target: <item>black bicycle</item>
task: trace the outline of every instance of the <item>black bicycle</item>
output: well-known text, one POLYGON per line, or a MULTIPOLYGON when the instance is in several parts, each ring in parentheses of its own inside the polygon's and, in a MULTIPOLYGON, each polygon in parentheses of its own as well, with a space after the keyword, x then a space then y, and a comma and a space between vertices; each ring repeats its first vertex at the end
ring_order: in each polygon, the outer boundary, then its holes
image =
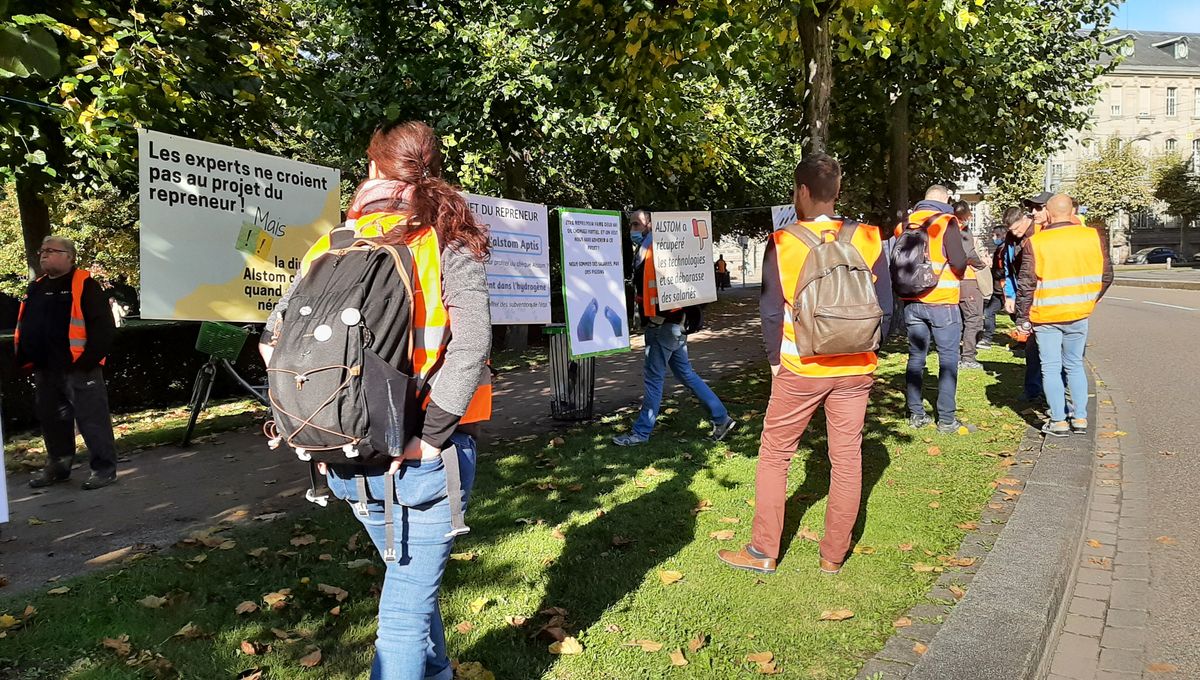
POLYGON ((244 389, 264 406, 269 406, 267 384, 256 385, 249 382, 236 371, 232 364, 239 356, 247 338, 256 330, 254 325, 235 326, 225 322, 202 322, 196 345, 196 350, 209 355, 208 361, 200 367, 195 379, 190 404, 190 416, 179 446, 189 446, 198 417, 209 402, 218 370, 222 369, 244 389))

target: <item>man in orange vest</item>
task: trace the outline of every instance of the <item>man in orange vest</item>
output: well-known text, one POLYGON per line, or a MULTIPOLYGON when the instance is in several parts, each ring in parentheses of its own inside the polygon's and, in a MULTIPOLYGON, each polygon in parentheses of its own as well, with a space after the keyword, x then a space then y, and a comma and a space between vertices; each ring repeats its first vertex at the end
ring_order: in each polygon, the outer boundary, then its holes
POLYGON ((937 409, 937 429, 944 433, 958 432, 962 427, 972 432, 975 427, 961 423, 956 414, 956 392, 963 324, 959 306, 961 281, 969 265, 961 233, 949 202, 949 189, 940 185, 933 185, 911 211, 905 228, 923 228, 927 230, 929 246, 929 259, 939 276, 938 284, 923 295, 904 299, 904 322, 908 332, 909 356, 906 372, 906 399, 912 428, 922 428, 934 422, 926 413, 921 390, 930 343, 936 346, 939 362, 937 409))
POLYGON ((637 209, 630 216, 630 237, 637 249, 633 273, 636 304, 645 334, 644 389, 643 403, 631 432, 615 436, 611 441, 620 446, 634 446, 647 442, 654 428, 659 413, 667 368, 694 394, 709 413, 713 427, 710 437, 715 441, 723 440, 737 424, 719 398, 691 366, 687 348, 687 317, 699 318, 700 308, 692 307, 663 310, 658 307, 657 280, 654 269, 651 214, 647 209, 637 209))
MULTIPOLYGON (((824 406, 828 436, 828 454, 832 468, 824 535, 820 543, 820 570, 837 574, 850 549, 851 532, 859 512, 862 468, 862 433, 877 360, 875 351, 830 355, 800 356, 792 320, 794 295, 811 246, 786 229, 774 231, 765 250, 760 308, 766 352, 773 376, 757 465, 755 507, 751 542, 739 550, 721 550, 718 558, 732 567, 763 573, 775 572, 783 537, 788 469, 803 433, 819 407, 824 406)), ((892 308, 891 282, 879 227, 852 223, 835 216, 835 203, 840 191, 841 171, 838 161, 824 154, 805 156, 795 171, 794 199, 800 219, 797 226, 826 241, 837 239, 847 229, 854 230, 848 240, 871 271, 879 307, 889 313, 892 308)), ((888 317, 883 317, 882 332, 886 336, 888 317)))
POLYGON ((30 481, 30 487, 39 488, 66 481, 69 477, 75 453, 76 425, 89 451, 91 474, 81 487, 90 490, 107 486, 116 480, 115 443, 105 384, 101 368, 115 335, 114 321, 106 296, 87 270, 75 268, 76 248, 71 240, 50 236, 45 239, 38 253, 43 275, 30 284, 20 308, 14 343, 19 365, 32 367, 35 381, 37 414, 43 432, 48 463, 41 474, 30 481))
POLYGON ((1088 383, 1083 361, 1088 332, 1088 319, 1114 279, 1105 237, 1096 229, 1081 225, 1075 215, 1071 197, 1057 193, 1045 204, 1050 224, 1024 241, 1022 266, 1019 275, 1016 310, 1019 331, 1034 334, 1040 356, 1043 387, 1051 416, 1042 431, 1051 436, 1066 437, 1072 432, 1087 433, 1088 383), (1069 414, 1066 408, 1066 389, 1071 395, 1071 410, 1069 414), (1065 368, 1066 385, 1061 377, 1065 368))

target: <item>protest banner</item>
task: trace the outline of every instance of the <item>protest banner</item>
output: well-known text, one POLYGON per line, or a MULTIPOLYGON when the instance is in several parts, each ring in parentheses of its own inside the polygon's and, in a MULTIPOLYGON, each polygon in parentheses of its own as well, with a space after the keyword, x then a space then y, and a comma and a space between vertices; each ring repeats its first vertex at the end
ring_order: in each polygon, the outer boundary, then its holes
POLYGON ((656 212, 651 215, 653 225, 652 248, 657 284, 659 310, 669 310, 711 302, 717 299, 714 264, 712 252, 711 215, 708 211, 687 212, 656 212))
POLYGON ((562 243, 563 287, 571 355, 576 358, 629 350, 630 343, 623 272, 621 220, 620 212, 559 208, 562 243))
POLYGON ((493 324, 502 325, 529 324, 547 324, 551 322, 550 274, 547 209, 544 205, 464 193, 464 197, 478 222, 489 234, 491 257, 486 266, 493 324))
POLYGON ((777 231, 795 222, 797 219, 794 204, 772 206, 771 210, 772 216, 773 231, 777 231))
POLYGON ((296 275, 301 259, 311 244, 339 223, 340 191, 338 170, 177 136, 144 130, 139 132, 139 158, 141 270, 141 311, 143 318, 245 322, 263 322, 296 275))

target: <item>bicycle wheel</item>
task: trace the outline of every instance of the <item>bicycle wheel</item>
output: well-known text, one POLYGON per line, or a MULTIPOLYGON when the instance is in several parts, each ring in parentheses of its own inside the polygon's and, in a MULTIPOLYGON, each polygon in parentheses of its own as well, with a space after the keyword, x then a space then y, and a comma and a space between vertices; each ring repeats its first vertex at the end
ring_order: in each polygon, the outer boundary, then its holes
POLYGON ((216 374, 215 360, 211 360, 200 367, 194 385, 189 420, 179 446, 184 447, 189 445, 200 412, 205 408, 210 397, 216 374))

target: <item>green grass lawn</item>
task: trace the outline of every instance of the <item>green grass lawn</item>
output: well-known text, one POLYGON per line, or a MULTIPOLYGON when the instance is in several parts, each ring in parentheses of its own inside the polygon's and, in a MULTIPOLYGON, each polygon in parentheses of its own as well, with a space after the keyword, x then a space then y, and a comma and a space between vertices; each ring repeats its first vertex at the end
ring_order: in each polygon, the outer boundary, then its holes
MULTIPOLYGON (((769 383, 766 367, 718 384, 717 390, 744 425, 723 445, 706 442, 707 425, 691 400, 669 406, 651 444, 626 450, 607 441, 630 422, 628 413, 562 435, 497 444, 483 454, 468 520, 474 530, 459 542, 443 583, 442 604, 452 658, 479 663, 499 679, 754 678, 762 670, 746 656, 770 651, 780 678, 847 678, 884 644, 897 617, 924 598, 938 574, 914 569, 953 554, 964 532, 955 525, 976 519, 1002 469, 995 455, 1015 449, 1025 426, 1012 406, 1023 368, 1004 349, 982 353, 984 364, 1001 374, 963 373, 958 401, 963 418, 983 427, 975 436, 938 435, 932 427, 915 433, 904 425, 902 352, 886 357, 872 401, 864 450, 865 505, 857 531, 857 550, 838 577, 821 576, 817 569, 817 544, 801 537, 804 527, 821 534, 828 478, 823 420, 819 415, 792 468, 786 549, 777 574, 762 577, 729 569, 715 559, 717 548, 737 546, 749 539, 756 454, 769 383), (582 644, 582 653, 555 657, 538 631, 546 624, 558 625, 582 644), (823 610, 851 609, 853 617, 840 622, 820 621, 823 610), (670 652, 681 650, 687 666, 671 666, 670 652), (661 572, 676 571, 683 579, 666 585, 661 572), (726 529, 734 533, 727 541, 709 536, 726 529)), ((0 602, 0 626, 15 623, 0 646, 1 678, 123 679, 153 677, 157 654, 186 678, 233 678, 245 669, 262 668, 266 678, 366 678, 371 654, 381 565, 345 506, 219 532, 211 547, 190 545, 62 585, 71 591, 0 602), (263 611, 265 594, 291 589, 282 609, 263 611), (101 643, 128 635, 127 657, 101 643), (307 670, 299 662, 317 648, 323 656, 319 666, 307 670), (138 601, 152 595, 168 599, 162 608, 149 609, 138 601), (340 604, 319 583, 346 590, 349 596, 340 604), (239 616, 234 609, 247 600, 261 609, 239 616)), ((459 677, 490 678, 476 666, 463 666, 459 677)))
MULTIPOLYGON (((112 416, 118 454, 126 455, 162 445, 178 443, 181 439, 190 414, 189 406, 167 409, 151 409, 112 416)), ((260 420, 267 410, 256 401, 248 398, 214 401, 199 416, 193 435, 193 440, 206 435, 247 427, 260 420)), ((37 470, 45 466, 46 456, 43 439, 38 431, 28 431, 9 438, 4 447, 6 471, 13 472, 37 470)), ((77 436, 77 449, 83 451, 83 439, 77 436)))

